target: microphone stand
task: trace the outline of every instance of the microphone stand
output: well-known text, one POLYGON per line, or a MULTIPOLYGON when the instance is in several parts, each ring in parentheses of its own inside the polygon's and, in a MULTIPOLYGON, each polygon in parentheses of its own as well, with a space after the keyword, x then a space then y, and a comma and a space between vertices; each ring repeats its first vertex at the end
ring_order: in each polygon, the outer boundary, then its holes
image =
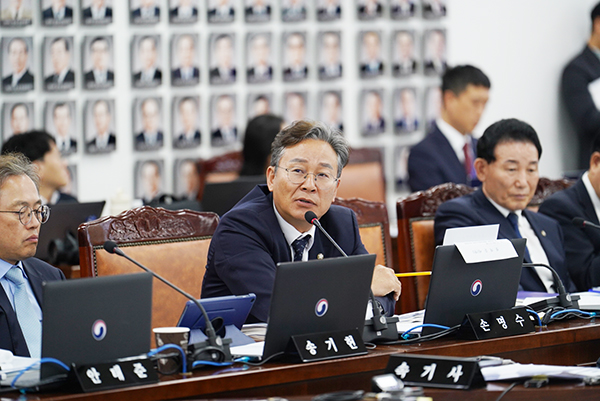
POLYGON ((214 362, 232 362, 232 357, 230 351, 230 347, 231 339, 224 339, 217 335, 205 309, 199 301, 191 295, 181 289, 127 255, 112 241, 105 241, 104 248, 107 252, 119 255, 125 258, 129 261, 181 294, 193 302, 199 309, 202 313, 206 323, 205 333, 208 341, 192 344, 188 348, 190 369, 187 371, 191 371, 191 363, 198 360, 214 362))
POLYGON ((548 265, 540 263, 523 263, 523 267, 527 267, 532 268, 538 266, 544 267, 551 270, 558 294, 559 295, 555 298, 543 300, 529 305, 533 310, 540 311, 549 307, 559 306, 566 309, 579 307, 577 302, 580 298, 578 295, 572 296, 566 290, 560 277, 552 267, 548 265))

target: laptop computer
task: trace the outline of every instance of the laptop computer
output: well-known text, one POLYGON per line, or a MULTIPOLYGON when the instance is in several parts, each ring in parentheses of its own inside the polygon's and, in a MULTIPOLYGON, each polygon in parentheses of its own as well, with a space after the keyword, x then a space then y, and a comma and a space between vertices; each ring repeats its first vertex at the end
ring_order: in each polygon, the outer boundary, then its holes
POLYGON ((277 353, 293 350, 291 336, 356 328, 362 335, 376 255, 368 254, 345 257, 311 260, 303 262, 292 262, 278 263, 272 296, 266 334, 262 353, 253 346, 255 353, 250 353, 242 348, 240 353, 232 347, 232 354, 256 356, 265 359, 277 353), (328 305, 326 313, 320 317, 316 313, 317 306, 325 299, 328 305))
POLYGON ((63 241, 62 252, 69 246, 65 243, 68 232, 75 242, 74 249, 78 258, 77 230, 79 225, 85 222, 94 220, 100 217, 106 201, 99 202, 79 203, 61 203, 51 206, 50 218, 47 223, 43 224, 40 229, 39 240, 35 257, 48 262, 55 262, 50 258, 56 258, 56 254, 52 256, 49 251, 51 242, 55 240, 63 241))
MULTIPOLYGON (((436 324, 451 327, 462 323, 465 314, 506 309, 512 308, 515 304, 520 278, 526 243, 526 239, 510 239, 517 253, 517 257, 507 259, 468 264, 466 263, 455 245, 438 246, 435 251, 430 284, 427 299, 425 305, 424 324, 436 324)), ((422 335, 433 333, 441 329, 423 327, 422 335)))
MULTIPOLYGON (((43 284, 42 358, 53 357, 68 365, 72 363, 92 363, 105 362, 124 357, 135 356, 149 352, 151 336, 152 275, 145 273, 130 274, 47 282, 43 284)), ((58 373, 64 373, 61 369, 51 364, 42 364, 41 378, 44 379, 58 373)))
POLYGON ((259 176, 242 176, 233 181, 225 182, 210 182, 206 183, 203 193, 201 204, 204 211, 211 211, 216 213, 221 216, 231 209, 237 203, 249 192, 257 185, 266 183, 266 178, 263 174, 259 176))

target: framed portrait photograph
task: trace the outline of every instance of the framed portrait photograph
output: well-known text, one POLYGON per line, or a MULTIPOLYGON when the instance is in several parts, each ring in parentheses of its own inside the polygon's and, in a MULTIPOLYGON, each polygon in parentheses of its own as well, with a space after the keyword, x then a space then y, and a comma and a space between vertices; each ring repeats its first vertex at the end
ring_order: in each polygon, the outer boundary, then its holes
POLYGON ((111 24, 113 20, 113 0, 80 0, 81 6, 81 21, 83 25, 92 26, 99 26, 111 24))
POLYGON ((5 27, 23 27, 32 24, 33 18, 33 13, 32 2, 35 0, 2 0, 0 3, 0 26, 5 27))
POLYGON ((199 4, 199 0, 169 0, 169 20, 171 24, 192 24, 197 22, 199 14, 198 8, 199 4))
POLYGON ((174 194, 177 199, 182 200, 197 200, 200 187, 200 171, 197 163, 197 159, 187 158, 175 159, 173 169, 174 175, 173 179, 174 185, 174 194))
POLYGON ((343 111, 342 90, 326 90, 319 92, 319 97, 318 101, 319 109, 319 120, 340 131, 343 131, 343 111))
POLYGON ((207 0, 208 5, 207 10, 208 22, 217 24, 222 23, 229 23, 233 22, 235 18, 234 0, 207 0))
POLYGON ((356 0, 357 8, 357 15, 359 20, 374 20, 382 17, 383 13, 383 0, 356 0))
POLYGON ((341 51, 341 31, 327 31, 325 32, 319 32, 317 39, 318 47, 318 55, 319 63, 318 72, 320 80, 334 80, 342 77, 343 69, 341 51))
POLYGON ((342 0, 317 0, 317 21, 333 21, 341 19, 342 11, 342 0))
POLYGON ((77 118, 75 101, 68 100, 62 101, 56 101, 52 100, 45 103, 44 116, 44 126, 48 132, 54 136, 58 150, 64 155, 68 155, 77 152, 77 118))
POLYGON ((364 79, 374 78, 382 75, 384 71, 384 66, 382 52, 381 35, 381 31, 363 31, 359 33, 359 41, 360 45, 359 54, 360 54, 359 69, 360 77, 364 79))
POLYGON ((211 124, 211 147, 221 147, 231 145, 239 142, 236 116, 237 112, 236 96, 232 94, 211 95, 210 112, 211 124))
POLYGON ((307 14, 306 0, 281 0, 281 17, 283 22, 298 22, 306 20, 307 14))
POLYGON ((306 32, 283 32, 282 43, 283 48, 281 53, 283 57, 283 77, 284 81, 289 82, 302 81, 307 79, 308 75, 307 49, 306 42, 306 32))
POLYGON ((308 117, 307 109, 308 99, 308 91, 291 91, 284 93, 284 108, 283 115, 286 125, 298 120, 302 120, 308 117))
POLYGON ((209 40, 210 46, 210 54, 209 61, 211 68, 209 74, 210 85, 225 85, 235 83, 237 74, 235 62, 235 33, 212 33, 209 40))
POLYGON ((162 84, 161 51, 161 44, 160 35, 134 35, 132 39, 131 46, 132 84, 134 88, 154 88, 162 84))
POLYGON ((273 113, 273 93, 267 92, 261 93, 252 93, 248 94, 247 99, 247 119, 249 120, 257 116, 267 114, 273 113))
POLYGON ((200 80, 200 73, 199 66, 200 60, 198 48, 199 40, 198 34, 192 34, 187 33, 183 34, 176 34, 171 37, 171 85, 176 87, 185 86, 194 86, 198 84, 200 80))
POLYGON ((245 16, 245 21, 248 23, 260 23, 269 22, 271 19, 272 8, 271 5, 271 0, 245 0, 245 8, 244 12, 245 16))
POLYGON ((70 195, 76 198, 78 197, 78 170, 76 164, 68 164, 67 167, 68 176, 68 180, 67 184, 59 189, 60 192, 65 194, 70 195))
POLYGON ((443 29, 432 29, 430 30, 426 30, 424 34, 424 71, 426 75, 439 75, 441 76, 447 67, 446 42, 446 31, 443 29))
POLYGON ((43 43, 43 62, 44 90, 50 92, 54 92, 67 91, 75 88, 75 72, 73 68, 74 61, 73 52, 73 47, 74 41, 72 36, 64 36, 62 37, 45 37, 43 43))
POLYGON ((415 50, 415 34, 414 30, 401 30, 393 32, 393 39, 391 48, 392 60, 392 72, 395 77, 409 76, 416 73, 418 63, 415 50))
POLYGON ((172 100, 171 118, 172 122, 173 148, 180 149, 197 148, 201 143, 200 116, 200 100, 199 96, 175 96, 172 100))
POLYGON ((2 49, 2 92, 7 93, 22 93, 34 90, 34 75, 32 71, 32 67, 34 63, 32 51, 33 47, 33 37, 3 37, 0 41, 2 49))
POLYGON ((259 33, 248 33, 246 39, 246 67, 247 65, 246 75, 248 83, 262 83, 272 81, 273 75, 273 64, 271 46, 272 40, 271 33, 265 32, 261 32, 259 33))
POLYGON ((2 123, 3 131, 2 140, 5 141, 12 136, 24 133, 34 128, 34 102, 22 102, 18 101, 16 102, 4 102, 2 109, 2 123))
POLYGON ((423 17, 427 19, 435 19, 445 17, 447 12, 446 7, 446 0, 422 0, 423 17))
POLYGON ((381 135, 386 130, 386 123, 383 111, 383 89, 379 88, 377 89, 365 89, 361 90, 359 102, 360 102, 359 110, 361 135, 365 137, 381 135))
POLYGON ((418 0, 390 0, 390 14, 392 19, 398 20, 402 20, 410 18, 415 16, 415 8, 416 10, 415 2, 418 0))
POLYGON ((142 98, 135 98, 133 101, 133 115, 134 149, 137 151, 146 151, 157 150, 163 147, 164 143, 163 122, 163 114, 162 99, 159 97, 146 97, 142 98))
POLYGON ((130 19, 130 23, 134 25, 152 25, 157 24, 160 20, 160 15, 161 11, 160 9, 158 0, 129 0, 130 19))
POLYGON ((83 88, 87 90, 103 90, 113 87, 115 78, 114 67, 113 36, 85 36, 82 45, 82 52, 83 88))
POLYGON ((410 192, 410 189, 408 185, 408 159, 410 151, 410 146, 401 145, 395 147, 394 152, 394 174, 395 190, 399 192, 410 192))
POLYGON ((441 113, 442 97, 442 92, 440 86, 430 86, 425 89, 424 109, 424 113, 426 125, 426 130, 429 131, 432 125, 436 119, 440 117, 441 113))
POLYGON ((157 203, 161 203, 165 196, 166 181, 164 171, 164 161, 159 159, 152 159, 148 160, 140 160, 135 162, 134 173, 135 199, 142 199, 144 204, 157 203))
POLYGON ((42 25, 47 26, 65 26, 73 23, 74 0, 40 0, 41 10, 41 15, 42 25))
POLYGON ((86 153, 92 154, 107 153, 113 152, 116 148, 115 121, 115 103, 113 99, 92 99, 85 102, 84 119, 85 146, 86 153))
POLYGON ((400 88, 396 88, 393 93, 393 98, 392 105, 394 120, 394 132, 398 134, 414 132, 421 127, 421 123, 419 113, 419 100, 417 97, 417 91, 415 87, 404 87, 400 88))

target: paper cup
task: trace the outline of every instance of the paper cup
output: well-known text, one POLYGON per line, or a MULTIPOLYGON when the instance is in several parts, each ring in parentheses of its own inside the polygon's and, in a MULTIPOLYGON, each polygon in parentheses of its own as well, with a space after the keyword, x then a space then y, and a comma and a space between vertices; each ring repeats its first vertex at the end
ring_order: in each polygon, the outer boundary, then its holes
MULTIPOLYGON (((160 347, 166 344, 175 344, 181 347, 187 353, 187 349, 190 329, 186 327, 161 327, 153 329, 157 346, 160 347)), ((162 374, 169 374, 176 373, 178 369, 177 361, 182 359, 166 358, 162 358, 158 360, 158 371, 162 374)), ((179 352, 175 349, 166 349, 157 355, 170 354, 174 352, 179 352)))

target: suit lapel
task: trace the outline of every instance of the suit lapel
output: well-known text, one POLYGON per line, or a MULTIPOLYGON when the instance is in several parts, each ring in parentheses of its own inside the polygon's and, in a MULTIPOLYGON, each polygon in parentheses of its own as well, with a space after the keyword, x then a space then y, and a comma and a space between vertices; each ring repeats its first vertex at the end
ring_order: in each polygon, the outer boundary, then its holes
POLYGON ((42 284, 44 280, 39 274, 29 261, 23 261, 22 263, 25 271, 28 277, 29 282, 40 307, 42 307, 42 284))
POLYGON ((581 208, 584 212, 584 218, 596 224, 600 224, 598 217, 596 214, 594 206, 585 186, 581 178, 574 186, 573 189, 576 193, 577 199, 581 206, 581 208))

